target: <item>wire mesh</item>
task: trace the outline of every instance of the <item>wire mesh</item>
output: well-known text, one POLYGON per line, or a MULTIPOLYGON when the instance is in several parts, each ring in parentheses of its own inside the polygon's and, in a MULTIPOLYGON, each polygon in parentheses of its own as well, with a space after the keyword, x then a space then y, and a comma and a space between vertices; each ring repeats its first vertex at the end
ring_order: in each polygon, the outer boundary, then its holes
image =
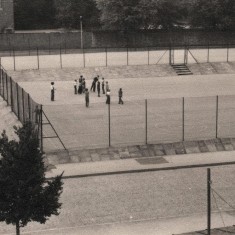
POLYGON ((148 126, 148 143, 174 142, 182 140, 182 101, 181 97, 176 99, 154 99, 148 100, 148 106, 147 110, 148 110, 147 114, 148 120, 147 124, 148 126))
POLYGON ((129 145, 136 144, 144 144, 145 142, 145 103, 144 99, 139 101, 125 101, 125 104, 123 105, 115 103, 112 103, 110 109, 110 113, 111 133, 110 132, 111 139, 111 145, 121 145, 125 144, 129 145))
POLYGON ((185 130, 185 139, 188 140, 198 140, 215 138, 216 134, 216 97, 189 97, 185 98, 185 115, 184 113, 185 119, 185 124, 184 122, 185 130))
POLYGON ((218 116, 218 136, 221 137, 234 137, 235 127, 235 121, 234 116, 235 118, 235 96, 231 95, 232 96, 219 96, 219 105, 218 111, 219 109, 218 116))

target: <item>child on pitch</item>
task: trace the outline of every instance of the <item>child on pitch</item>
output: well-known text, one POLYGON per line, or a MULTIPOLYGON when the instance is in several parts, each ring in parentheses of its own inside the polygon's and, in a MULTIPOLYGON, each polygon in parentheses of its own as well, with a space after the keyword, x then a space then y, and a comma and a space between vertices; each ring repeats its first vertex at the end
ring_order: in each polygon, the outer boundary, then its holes
POLYGON ((85 90, 85 101, 86 107, 89 107, 89 92, 87 88, 85 90))
POLYGON ((97 87, 98 97, 100 97, 100 81, 98 79, 97 83, 97 87))
POLYGON ((55 91, 54 82, 51 82, 51 101, 54 101, 55 93, 55 91))
POLYGON ((110 104, 111 100, 111 96, 110 98, 111 92, 109 88, 106 93, 106 104, 110 104))
POLYGON ((84 77, 83 76, 82 85, 82 92, 85 93, 86 87, 86 82, 84 77))
POLYGON ((104 95, 105 93, 105 84, 104 77, 102 77, 102 91, 104 95))
POLYGON ((105 84, 106 91, 106 95, 107 93, 107 91, 110 90, 109 87, 108 81, 106 81, 106 86, 105 84))
POLYGON ((117 104, 124 104, 123 100, 122 99, 123 93, 122 88, 120 88, 118 93, 119 99, 119 103, 117 104))
POLYGON ((78 90, 78 84, 76 78, 74 81, 74 94, 77 94, 78 90))

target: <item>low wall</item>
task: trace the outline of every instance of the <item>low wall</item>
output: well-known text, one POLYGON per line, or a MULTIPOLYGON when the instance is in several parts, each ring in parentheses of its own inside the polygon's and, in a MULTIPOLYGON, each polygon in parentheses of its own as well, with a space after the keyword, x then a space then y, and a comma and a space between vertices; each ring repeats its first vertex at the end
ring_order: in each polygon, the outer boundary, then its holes
MULTIPOLYGON (((83 32, 83 44, 85 48, 108 47, 149 47, 162 47, 172 45, 184 46, 185 45, 206 45, 235 44, 235 31, 220 32, 216 31, 185 30, 177 31, 164 31, 159 30, 155 31, 143 31, 135 32, 113 31, 103 31, 83 32)), ((80 32, 53 32, 49 33, 24 33, 4 34, 0 34, 0 50, 21 50, 30 50, 38 48, 42 50, 59 49, 59 48, 66 49, 76 49, 81 48, 81 36, 80 32)))
MULTIPOLYGON (((39 48, 37 49, 43 49, 47 50, 50 49, 69 48, 67 49, 76 48, 80 48, 81 46, 81 36, 80 32, 70 32, 62 33, 58 32, 55 32, 51 33, 24 33, 4 34, 0 34, 0 50, 12 50, 14 47, 14 50, 26 50, 39 48)), ((84 47, 90 47, 91 45, 91 33, 87 32, 83 34, 84 43, 84 47)))
POLYGON ((159 31, 145 31, 135 32, 111 31, 98 31, 92 33, 92 46, 95 47, 137 47, 156 46, 160 46, 162 47, 172 45, 177 45, 181 46, 188 45, 206 45, 211 44, 215 45, 224 44, 235 44, 235 31, 220 32, 216 31, 208 31, 190 30, 172 31, 170 32, 157 30, 159 31))

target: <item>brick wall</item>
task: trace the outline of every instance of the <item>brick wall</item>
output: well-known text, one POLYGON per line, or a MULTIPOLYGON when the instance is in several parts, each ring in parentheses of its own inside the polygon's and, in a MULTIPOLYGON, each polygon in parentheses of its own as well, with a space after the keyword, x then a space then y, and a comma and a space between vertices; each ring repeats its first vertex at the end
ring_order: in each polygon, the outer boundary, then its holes
POLYGON ((3 31, 7 28, 11 28, 14 29, 14 17, 13 4, 13 0, 0 0, 0 32, 5 32, 3 31))

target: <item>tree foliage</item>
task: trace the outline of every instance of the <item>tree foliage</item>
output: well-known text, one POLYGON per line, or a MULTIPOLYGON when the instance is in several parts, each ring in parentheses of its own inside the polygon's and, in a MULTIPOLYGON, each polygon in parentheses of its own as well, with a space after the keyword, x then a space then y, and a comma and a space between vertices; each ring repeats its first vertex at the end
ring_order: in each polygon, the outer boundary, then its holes
POLYGON ((37 133, 30 122, 26 122, 21 128, 16 128, 16 133, 19 139, 18 141, 14 140, 9 141, 5 131, 2 134, 0 138, 0 153, 2 157, 0 167, 0 221, 4 221, 8 224, 16 225, 17 234, 20 234, 20 227, 26 226, 28 222, 33 221, 44 223, 52 214, 57 215, 59 214, 58 210, 62 206, 59 202, 59 198, 62 192, 62 180, 61 182, 62 175, 58 176, 53 180, 49 181, 45 179, 45 173, 46 169, 43 160, 43 154, 39 148, 39 142, 37 137, 37 133))
POLYGON ((73 28, 80 28, 80 16, 82 16, 83 20, 83 24, 86 29, 99 26, 99 12, 94 1, 95 0, 57 0, 55 8, 56 8, 56 26, 58 27, 73 28))
POLYGON ((53 28, 54 26, 55 11, 54 0, 16 0, 14 1, 15 21, 15 27, 17 30, 22 29, 20 30, 38 29, 53 28))
POLYGON ((197 0, 191 9, 191 22, 194 27, 198 27, 223 30, 230 29, 235 29, 235 1, 233 0, 197 0))
POLYGON ((96 0, 97 6, 101 13, 100 19, 103 26, 107 29, 120 29, 124 30, 131 29, 141 29, 158 28, 160 27, 166 29, 172 28, 176 24, 180 17, 180 14, 178 14, 178 7, 174 1, 168 0, 105 0, 96 0))

